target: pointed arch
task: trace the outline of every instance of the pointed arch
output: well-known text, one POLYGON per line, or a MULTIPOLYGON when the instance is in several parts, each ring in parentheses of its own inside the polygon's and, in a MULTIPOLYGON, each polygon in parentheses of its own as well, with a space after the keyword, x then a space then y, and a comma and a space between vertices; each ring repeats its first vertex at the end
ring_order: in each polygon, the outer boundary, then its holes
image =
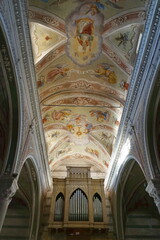
POLYGON ((41 203, 42 205, 41 190, 42 192, 40 178, 36 164, 35 165, 36 160, 33 156, 29 155, 28 155, 21 169, 21 171, 18 180, 19 189, 21 189, 25 194, 27 196, 29 209, 30 213, 30 233, 29 231, 30 236, 34 236, 36 237, 38 236, 38 232, 40 221, 40 210, 42 206, 41 203))
POLYGON ((64 217, 64 196, 62 192, 60 192, 57 196, 55 202, 54 217, 54 221, 63 221, 64 217))
POLYGON ((152 198, 148 194, 146 191, 147 182, 143 171, 141 167, 136 158, 130 156, 130 157, 126 159, 125 163, 120 170, 119 176, 118 176, 116 184, 114 191, 115 196, 111 197, 113 211, 116 226, 117 236, 118 239, 129 239, 134 236, 137 240, 138 239, 142 237, 148 238, 150 233, 151 236, 152 234, 152 238, 157 238, 157 233, 153 230, 155 226, 153 221, 152 224, 153 228, 148 232, 150 225, 146 219, 153 218, 159 228, 160 224, 160 219, 158 215, 157 210, 152 198), (143 217, 144 224, 141 224, 141 218, 143 217), (136 230, 138 225, 138 232, 136 230), (132 221, 134 217, 134 222, 132 221), (132 231, 130 229, 132 226, 132 231))
POLYGON ((101 196, 97 193, 95 193, 93 197, 93 205, 94 221, 97 222, 102 222, 103 220, 103 216, 102 201, 101 196))
POLYGON ((145 116, 145 128, 144 137, 146 140, 145 142, 146 146, 146 150, 148 155, 147 158, 147 166, 150 172, 150 178, 152 179, 157 177, 160 173, 160 86, 159 84, 160 72, 159 70, 154 78, 154 80, 152 86, 147 97, 147 103, 144 116, 145 116))
POLYGON ((79 188, 78 188, 71 194, 69 202, 69 221, 88 221, 89 217, 89 212, 88 199, 85 193, 79 188))
POLYGON ((0 143, 1 141, 0 148, 0 174, 7 173, 11 173, 16 157, 16 151, 18 146, 19 130, 19 110, 20 106, 19 102, 19 96, 17 80, 15 76, 15 73, 11 54, 11 50, 8 46, 8 40, 6 36, 6 31, 4 26, 0 24, 0 82, 0 143))
POLYGON ((34 159, 28 157, 25 161, 23 165, 17 180, 18 184, 18 189, 16 193, 13 197, 9 205, 6 215, 0 238, 5 239, 21 239, 19 238, 31 239, 31 237, 37 238, 38 234, 40 215, 41 204, 40 189, 37 171, 36 167, 34 165, 34 159))

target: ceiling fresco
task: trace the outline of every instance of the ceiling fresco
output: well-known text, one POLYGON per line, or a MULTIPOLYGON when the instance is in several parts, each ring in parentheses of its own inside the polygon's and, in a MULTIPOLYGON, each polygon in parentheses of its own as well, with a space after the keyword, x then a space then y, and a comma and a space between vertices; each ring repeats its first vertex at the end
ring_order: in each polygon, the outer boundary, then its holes
POLYGON ((134 61, 136 56, 137 46, 140 34, 142 33, 143 29, 143 25, 139 24, 132 24, 128 26, 116 31, 112 34, 106 37, 105 41, 109 43, 119 54, 123 59, 124 57, 124 61, 128 61, 130 63, 128 64, 134 65, 134 61))
POLYGON ((31 22, 30 25, 30 30, 32 37, 33 45, 34 43, 33 53, 35 61, 35 63, 42 59, 44 55, 45 55, 50 51, 56 47, 60 44, 64 43, 66 41, 66 37, 64 35, 60 34, 49 28, 41 24, 31 22))
POLYGON ((95 12, 102 12, 102 13, 105 17, 104 16, 105 20, 106 20, 118 14, 123 11, 129 10, 130 11, 135 8, 139 8, 143 7, 147 0, 137 0, 133 1, 129 0, 29 0, 30 5, 36 7, 37 7, 49 12, 49 13, 54 14, 65 20, 71 13, 73 10, 74 12, 77 7, 77 10, 81 6, 85 4, 95 5, 95 12))
POLYGON ((104 177, 107 173, 111 158, 125 102, 136 57, 145 19, 145 7, 148 1, 142 0, 133 1, 129 0, 90 0, 86 1, 82 0, 29 0, 29 6, 30 28, 37 81, 43 124, 48 154, 48 160, 52 175, 55 176, 66 177, 66 166, 87 166, 91 167, 91 175, 94 177, 104 177))

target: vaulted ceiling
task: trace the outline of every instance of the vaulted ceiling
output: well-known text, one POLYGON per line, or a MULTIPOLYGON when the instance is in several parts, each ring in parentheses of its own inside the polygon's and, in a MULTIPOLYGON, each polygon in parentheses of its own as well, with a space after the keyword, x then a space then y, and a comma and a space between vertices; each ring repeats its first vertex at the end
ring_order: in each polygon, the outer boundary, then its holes
POLYGON ((137 53, 145 19, 146 0, 97 0, 93 1, 75 0, 29 0, 29 8, 30 28, 39 96, 44 131, 48 155, 48 160, 53 177, 66 177, 66 166, 87 166, 91 167, 91 173, 92 177, 103 177, 107 174, 121 117, 123 110, 137 53))

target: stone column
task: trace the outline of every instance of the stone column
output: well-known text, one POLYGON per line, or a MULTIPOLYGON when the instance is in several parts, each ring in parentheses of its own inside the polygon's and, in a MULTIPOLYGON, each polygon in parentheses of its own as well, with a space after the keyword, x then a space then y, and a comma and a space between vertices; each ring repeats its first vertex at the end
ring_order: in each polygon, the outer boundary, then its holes
POLYGON ((8 207, 9 203, 11 202, 12 198, 15 194, 18 188, 17 181, 17 180, 10 176, 2 176, 0 179, 0 231, 1 231, 6 214, 8 207))
POLYGON ((146 190, 152 198, 153 198, 156 205, 158 209, 160 215, 160 180, 158 179, 153 179, 152 181, 151 179, 146 188, 146 190))

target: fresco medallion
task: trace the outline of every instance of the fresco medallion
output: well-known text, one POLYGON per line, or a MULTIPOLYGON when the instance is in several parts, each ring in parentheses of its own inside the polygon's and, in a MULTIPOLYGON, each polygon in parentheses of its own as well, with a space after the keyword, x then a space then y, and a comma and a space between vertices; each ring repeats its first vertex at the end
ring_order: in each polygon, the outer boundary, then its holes
POLYGON ((102 50, 102 39, 101 35, 104 17, 99 8, 94 2, 90 3, 83 4, 69 15, 66 22, 66 30, 68 38, 66 50, 67 54, 72 60, 72 61, 81 66, 86 66, 84 65, 89 64, 93 61, 97 59, 100 54, 102 50))

